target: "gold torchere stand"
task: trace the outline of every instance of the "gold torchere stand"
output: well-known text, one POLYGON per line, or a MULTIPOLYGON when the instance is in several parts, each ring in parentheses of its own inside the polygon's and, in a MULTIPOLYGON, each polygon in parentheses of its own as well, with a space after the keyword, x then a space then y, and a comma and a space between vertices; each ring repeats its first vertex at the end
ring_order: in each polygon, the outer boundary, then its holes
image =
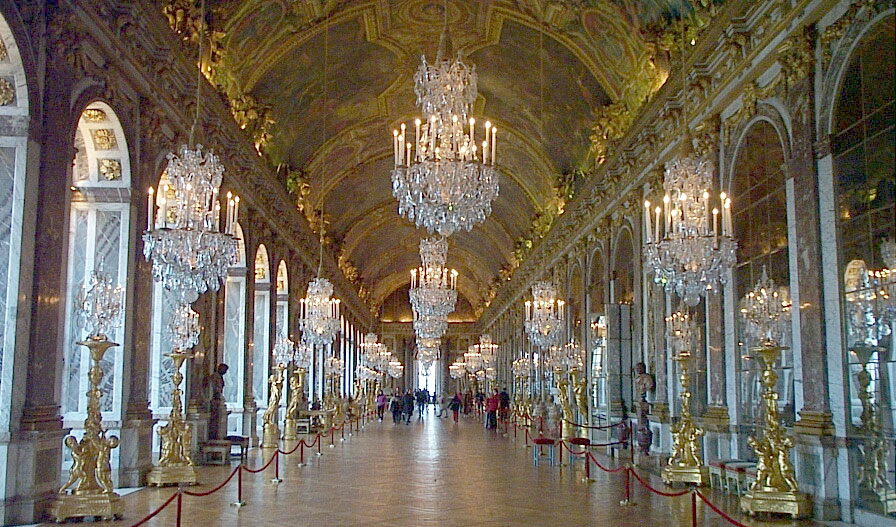
POLYGON ((297 440, 298 438, 296 418, 299 406, 301 402, 304 391, 304 380, 306 373, 305 368, 295 368, 290 379, 290 399, 286 411, 283 440, 297 440))
POLYGON ((85 430, 83 438, 79 441, 73 436, 67 436, 65 443, 72 453, 73 462, 68 481, 60 488, 58 496, 51 505, 50 514, 55 521, 61 522, 74 517, 98 517, 108 520, 121 517, 123 509, 120 498, 112 489, 110 451, 118 446, 120 439, 116 436, 106 436, 106 431, 102 429, 100 402, 101 393, 99 386, 103 373, 99 363, 108 349, 118 345, 102 337, 77 342, 89 349, 93 364, 88 376, 91 386, 87 393, 87 417, 85 421, 85 430), (77 483, 72 493, 67 491, 77 483))
POLYGON ((865 437, 861 446, 858 481, 859 495, 861 500, 866 507, 887 515, 896 513, 896 493, 887 479, 888 470, 887 447, 882 434, 881 425, 871 385, 872 376, 866 368, 871 356, 878 349, 871 347, 860 347, 852 350, 859 360, 862 367, 857 374, 858 385, 858 393, 862 406, 861 423, 858 432, 865 437))
POLYGON ((269 403, 268 407, 263 415, 263 434, 261 448, 278 448, 279 444, 280 432, 278 424, 278 419, 279 407, 284 380, 283 378, 284 364, 277 364, 274 368, 274 372, 269 377, 269 403))
POLYGON ((673 425, 672 433, 673 439, 671 456, 661 475, 664 483, 690 483, 700 486, 706 485, 709 480, 708 467, 704 465, 700 454, 699 437, 704 434, 703 429, 695 426, 690 413, 689 369, 690 354, 682 353, 674 357, 680 367, 680 374, 679 378, 681 389, 680 399, 681 405, 681 415, 678 423, 673 425))
POLYGON ((794 442, 781 425, 778 410, 778 395, 775 389, 777 378, 774 366, 782 348, 772 345, 753 349, 754 354, 759 354, 765 363, 762 375, 765 422, 762 437, 749 437, 748 442, 758 456, 756 479, 745 494, 740 500, 740 506, 743 511, 751 515, 762 512, 788 514, 795 519, 808 517, 811 513, 811 503, 807 494, 799 492, 793 467, 790 461, 790 451, 794 442))
POLYGON ((159 434, 161 441, 161 452, 159 460, 147 476, 148 485, 162 486, 176 484, 185 484, 192 485, 197 483, 197 477, 190 451, 192 432, 192 425, 185 422, 183 417, 182 400, 182 392, 179 387, 183 380, 183 376, 180 372, 181 367, 189 355, 181 350, 177 350, 166 355, 171 358, 174 364, 172 379, 174 386, 172 390, 172 408, 167 424, 159 429, 159 434))

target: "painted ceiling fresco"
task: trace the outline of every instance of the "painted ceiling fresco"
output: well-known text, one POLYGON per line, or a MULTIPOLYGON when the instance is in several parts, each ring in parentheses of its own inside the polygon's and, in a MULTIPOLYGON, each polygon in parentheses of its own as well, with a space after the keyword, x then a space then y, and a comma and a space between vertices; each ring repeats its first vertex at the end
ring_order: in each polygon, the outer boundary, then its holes
MULTIPOLYGON (((656 85, 657 67, 641 31, 675 12, 677 0, 576 0, 563 2, 551 0, 379 0, 375 1, 299 0, 213 1, 213 26, 223 34, 220 69, 229 87, 271 108, 271 138, 262 151, 274 164, 299 173, 310 190, 307 208, 324 208, 331 252, 357 270, 356 282, 370 293, 368 302, 375 308, 408 288, 409 269, 419 264, 418 241, 425 233, 397 215, 397 205, 391 193, 391 129, 418 116, 413 91, 413 75, 423 54, 434 59, 445 17, 452 48, 478 69, 479 94, 474 113, 478 121, 491 120, 499 129, 499 163, 501 189, 490 218, 471 232, 452 235, 447 264, 461 272, 458 287, 464 307, 461 319, 467 319, 488 300, 500 271, 514 259, 514 244, 529 233, 533 221, 556 195, 559 177, 572 172, 591 173, 594 161, 589 156, 589 138, 597 111, 613 102, 636 107, 656 85)), ((393 306, 388 309, 393 317, 402 311, 393 306)))

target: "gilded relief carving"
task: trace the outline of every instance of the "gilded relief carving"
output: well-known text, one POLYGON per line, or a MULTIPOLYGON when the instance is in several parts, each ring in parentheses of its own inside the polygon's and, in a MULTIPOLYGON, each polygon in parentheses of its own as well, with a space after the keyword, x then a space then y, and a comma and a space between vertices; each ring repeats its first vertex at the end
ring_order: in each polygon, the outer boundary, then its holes
POLYGON ((109 129, 96 129, 92 131, 92 136, 95 150, 111 150, 117 148, 117 141, 113 130, 109 129))
POLYGON ((87 109, 82 112, 82 117, 85 121, 93 123, 102 122, 106 120, 106 115, 104 111, 99 109, 87 109))
POLYGON ((117 181, 121 180, 122 172, 121 162, 116 159, 101 159, 99 162, 98 170, 100 174, 105 181, 117 181))
POLYGON ((9 81, 5 79, 0 79, 0 106, 4 106, 9 105, 13 103, 15 99, 15 93, 13 85, 9 81))

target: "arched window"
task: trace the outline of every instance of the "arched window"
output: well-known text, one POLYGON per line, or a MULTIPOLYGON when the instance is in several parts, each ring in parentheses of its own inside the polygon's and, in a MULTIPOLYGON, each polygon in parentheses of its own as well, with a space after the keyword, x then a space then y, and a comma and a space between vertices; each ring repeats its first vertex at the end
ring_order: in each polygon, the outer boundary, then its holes
POLYGON ((284 260, 279 261, 276 280, 276 333, 277 337, 289 335, 289 287, 288 272, 286 264, 284 260))
MULTIPOLYGON (((92 362, 87 348, 75 344, 85 336, 85 330, 78 326, 76 298, 93 270, 100 270, 111 275, 123 288, 127 280, 129 260, 130 184, 130 167, 126 140, 117 116, 106 103, 95 102, 88 105, 81 114, 74 139, 75 157, 72 168, 68 248, 67 290, 65 296, 65 317, 61 409, 66 427, 71 427, 74 435, 82 434, 87 410, 88 373, 92 362)), ((104 374, 100 386, 100 406, 104 419, 119 421, 122 415, 121 398, 123 355, 129 333, 119 326, 109 338, 122 346, 110 348, 100 364, 104 374)), ((64 449, 67 463, 71 453, 64 449)), ((113 465, 118 461, 113 452, 113 465)))
POLYGON ((225 280, 224 339, 223 362, 230 367, 228 374, 233 373, 232 377, 225 379, 224 398, 229 413, 228 420, 228 434, 243 434, 245 359, 246 293, 247 265, 243 230, 240 224, 235 225, 235 235, 238 239, 238 256, 237 263, 229 269, 225 280))
POLYGON ((268 385, 267 381, 271 355, 270 336, 271 292, 271 268, 268 254, 265 244, 260 244, 257 250, 254 261, 254 277, 255 281, 254 304, 253 372, 253 394, 260 417, 255 421, 260 429, 263 425, 261 416, 268 407, 268 385))
MULTIPOLYGON (((751 125, 739 143, 733 168, 732 187, 733 222, 738 244, 737 266, 735 270, 735 298, 739 301, 761 279, 763 268, 778 286, 790 286, 788 249, 786 167, 781 133, 767 120, 759 120, 751 125)), ((738 347, 739 405, 739 422, 746 424, 756 423, 761 419, 762 397, 761 373, 763 365, 751 355, 750 347, 758 344, 748 341, 743 320, 737 311, 736 327, 738 347)), ((784 420, 791 423, 794 418, 793 357, 789 336, 780 346, 786 347, 778 363, 778 387, 780 411, 784 420)))
MULTIPOLYGON (((0 403, 0 431, 9 431, 13 386, 13 369, 16 346, 16 325, 18 318, 18 288, 20 269, 22 228, 25 194, 25 176, 28 135, 29 110, 26 78, 18 47, 5 20, 0 15, 0 403)), ((6 446, 0 446, 0 454, 4 453, 6 446)), ((6 495, 0 491, 0 497, 6 495)))
POLYGON ((893 423, 896 419, 896 361, 896 345, 892 336, 884 336, 875 343, 867 341, 854 330, 850 314, 858 306, 855 301, 859 296, 855 291, 862 288, 849 269, 880 270, 889 266, 882 258, 881 245, 885 239, 896 240, 896 215, 893 210, 896 199, 896 164, 894 160, 894 145, 896 141, 894 126, 894 67, 894 16, 889 16, 871 28, 854 50, 841 84, 834 113, 832 136, 832 148, 839 223, 839 250, 840 276, 843 281, 847 359, 850 364, 849 371, 851 422, 858 427, 862 424, 861 384, 857 375, 863 368, 871 374, 870 390, 879 406, 888 445, 892 443, 893 423), (875 351, 865 358, 854 351, 863 346, 875 351))
POLYGON ((607 321, 605 309, 604 268, 603 256, 602 252, 596 252, 592 257, 590 280, 590 285, 588 289, 590 304, 588 336, 591 340, 591 373, 593 381, 592 408, 596 414, 607 414, 607 383, 606 358, 607 336, 607 321))

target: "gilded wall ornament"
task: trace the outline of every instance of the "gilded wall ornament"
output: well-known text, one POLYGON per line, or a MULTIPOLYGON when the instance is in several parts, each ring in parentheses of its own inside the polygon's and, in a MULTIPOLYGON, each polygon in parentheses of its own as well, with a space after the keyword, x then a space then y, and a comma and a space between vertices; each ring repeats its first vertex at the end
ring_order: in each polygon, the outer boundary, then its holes
POLYGON ((120 160, 114 159, 99 159, 98 171, 105 181, 117 181, 121 180, 122 174, 122 169, 120 160))
POLYGON ((117 141, 113 130, 109 129, 97 129, 92 131, 92 135, 94 146, 97 150, 111 150, 117 148, 117 141))
POLYGON ((788 90, 792 89, 796 83, 807 77, 811 73, 814 62, 814 39, 812 29, 807 27, 797 34, 784 41, 778 48, 778 59, 782 66, 782 73, 784 77, 785 85, 788 90))
POLYGON ((87 109, 82 112, 82 117, 85 121, 94 123, 106 121, 106 115, 104 111, 99 109, 87 109))
POLYGON ((9 55, 8 56, 8 51, 6 47, 4 42, 0 38, 0 61, 4 61, 8 59, 9 55))
POLYGON ((0 79, 0 106, 4 106, 9 105, 13 103, 15 99, 15 91, 13 86, 8 80, 4 79, 0 79))

